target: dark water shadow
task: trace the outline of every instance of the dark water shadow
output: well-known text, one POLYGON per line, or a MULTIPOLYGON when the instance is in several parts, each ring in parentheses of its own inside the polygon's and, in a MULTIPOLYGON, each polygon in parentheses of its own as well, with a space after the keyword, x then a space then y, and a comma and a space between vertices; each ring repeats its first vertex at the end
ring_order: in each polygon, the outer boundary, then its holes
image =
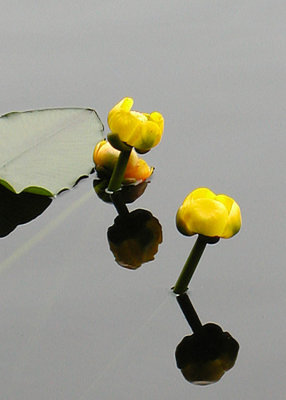
MULTIPOLYGON (((120 201, 126 204, 134 203, 138 198, 142 196, 146 189, 150 181, 145 181, 141 182, 124 186, 117 192, 120 197, 120 201)), ((98 197, 103 201, 107 203, 114 203, 110 193, 108 193, 107 189, 109 181, 106 179, 101 179, 97 178, 99 179, 94 179, 93 183, 93 187, 98 197)))
POLYGON ((181 371, 185 379, 191 383, 198 385, 207 385, 218 382, 226 372, 232 368, 236 361, 239 349, 239 343, 231 336, 229 332, 224 332, 220 326, 214 323, 202 324, 195 309, 194 308, 188 295, 185 293, 176 297, 178 303, 193 333, 192 335, 185 336, 176 348, 175 355, 177 366, 181 371))
POLYGON ((154 217, 150 211, 142 209, 137 209, 124 215, 120 214, 116 217, 112 226, 108 228, 107 235, 110 249, 115 257, 115 261, 121 266, 130 269, 135 270, 147 262, 153 261, 158 250, 159 244, 162 244, 162 228, 157 218, 154 217))
POLYGON ((115 261, 122 267, 135 270, 144 264, 153 260, 163 239, 161 224, 157 218, 153 216, 149 210, 140 209, 136 209, 130 212, 126 205, 128 199, 134 201, 143 194, 146 188, 142 191, 140 187, 138 192, 138 186, 133 186, 134 194, 129 186, 130 191, 126 192, 119 191, 110 195, 111 200, 118 213, 113 225, 108 228, 107 235, 110 249, 115 257, 115 261))
POLYGON ((130 211, 126 205, 134 202, 143 195, 150 181, 146 181, 139 183, 123 186, 117 191, 113 193, 107 191, 108 183, 108 179, 94 179, 93 184, 95 192, 102 201, 113 204, 118 214, 114 221, 113 225, 108 228, 107 233, 107 237, 110 249, 114 256, 116 263, 122 267, 129 269, 135 270, 144 264, 153 260, 163 239, 161 224, 157 218, 153 216, 149 210, 137 209, 130 211))
POLYGON ((0 185, 0 237, 2 238, 10 234, 18 225, 25 224, 36 218, 43 213, 52 202, 52 198, 45 196, 37 195, 29 193, 23 192, 19 194, 16 194, 5 188, 4 186, 0 185))

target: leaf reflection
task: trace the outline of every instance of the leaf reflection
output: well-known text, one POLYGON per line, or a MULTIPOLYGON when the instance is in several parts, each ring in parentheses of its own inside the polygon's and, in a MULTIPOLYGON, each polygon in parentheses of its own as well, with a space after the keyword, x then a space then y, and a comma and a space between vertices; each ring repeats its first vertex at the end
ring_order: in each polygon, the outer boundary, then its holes
POLYGON ((10 234, 18 225, 27 223, 32 220, 36 218, 43 213, 46 208, 52 203, 52 199, 46 196, 37 195, 29 193, 23 192, 19 194, 16 194, 5 188, 4 186, 0 185, 0 237, 4 237, 10 234))
POLYGON ((194 384, 201 385, 206 385, 214 383, 220 380, 224 373, 234 366, 237 356, 239 348, 238 342, 227 332, 223 332, 221 327, 213 323, 209 323, 202 325, 196 312, 187 294, 185 293, 176 297, 182 311, 194 334, 184 337, 177 347, 175 354, 177 366, 181 371, 186 380, 194 384))

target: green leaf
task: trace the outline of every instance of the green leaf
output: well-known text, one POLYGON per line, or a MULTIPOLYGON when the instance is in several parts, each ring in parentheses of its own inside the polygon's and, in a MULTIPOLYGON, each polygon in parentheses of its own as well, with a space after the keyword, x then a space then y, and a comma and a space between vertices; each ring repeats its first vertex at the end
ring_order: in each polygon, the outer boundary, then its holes
POLYGON ((90 109, 72 108, 63 108, 61 109, 51 109, 22 112, 13 112, 0 117, 0 183, 15 193, 26 191, 49 196, 53 196, 65 189, 70 189, 80 177, 89 175, 94 167, 93 158, 93 151, 96 144, 103 139, 103 125, 95 111, 90 109))

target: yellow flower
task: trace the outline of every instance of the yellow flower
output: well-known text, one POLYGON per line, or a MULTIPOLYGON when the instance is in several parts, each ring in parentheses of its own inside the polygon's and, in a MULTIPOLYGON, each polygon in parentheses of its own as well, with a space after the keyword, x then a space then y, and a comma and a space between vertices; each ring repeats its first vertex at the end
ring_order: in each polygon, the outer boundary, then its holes
POLYGON ((182 234, 190 236, 195 234, 199 234, 210 237, 214 237, 229 238, 233 236, 240 230, 241 224, 241 215, 239 206, 232 198, 222 194, 217 195, 207 188, 198 188, 190 193, 185 199, 178 211, 176 217, 177 228, 182 234))
POLYGON ((163 133, 164 125, 164 120, 162 115, 158 112, 153 112, 150 114, 134 111, 130 111, 134 102, 132 98, 124 98, 110 110, 108 117, 108 124, 112 133, 117 134, 120 140, 128 145, 136 148, 140 152, 146 152, 157 145, 160 141, 163 133))
MULTIPOLYGON (((111 175, 119 156, 120 152, 111 146, 111 144, 105 140, 103 140, 97 144, 94 150, 93 157, 94 162, 96 166, 96 170, 100 173, 109 176, 111 175)), ((150 177, 153 171, 153 168, 148 166, 148 165, 143 159, 139 158, 135 150, 132 149, 125 172, 124 177, 124 183, 128 183, 136 181, 143 181, 150 177)))

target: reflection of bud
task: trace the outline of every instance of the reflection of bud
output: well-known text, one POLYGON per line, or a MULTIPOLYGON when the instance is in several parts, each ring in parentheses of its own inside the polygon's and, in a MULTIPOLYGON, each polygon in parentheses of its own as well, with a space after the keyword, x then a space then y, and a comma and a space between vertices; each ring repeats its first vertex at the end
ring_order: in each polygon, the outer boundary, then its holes
MULTIPOLYGON (((122 200, 125 204, 133 202, 143 194, 149 182, 148 181, 144 181, 142 182, 128 185, 124 186, 120 189, 120 195, 122 200)), ((112 202, 110 195, 106 190, 108 186, 108 180, 104 180, 96 179, 93 182, 93 186, 95 191, 99 198, 105 202, 112 202)))
POLYGON ((114 225, 109 228, 107 234, 110 248, 113 253, 118 264, 129 269, 136 269, 144 263, 153 260, 156 253, 157 253, 159 244, 162 242, 162 229, 158 220, 147 210, 138 209, 124 216, 120 215, 115 218, 114 225))
POLYGON ((217 382, 223 375, 226 371, 232 368, 236 360, 239 348, 237 341, 227 332, 223 332, 217 324, 209 323, 202 326, 202 328, 193 335, 186 336, 176 348, 176 357, 177 367, 180 368, 183 375, 189 382, 200 385, 205 385, 217 382))

